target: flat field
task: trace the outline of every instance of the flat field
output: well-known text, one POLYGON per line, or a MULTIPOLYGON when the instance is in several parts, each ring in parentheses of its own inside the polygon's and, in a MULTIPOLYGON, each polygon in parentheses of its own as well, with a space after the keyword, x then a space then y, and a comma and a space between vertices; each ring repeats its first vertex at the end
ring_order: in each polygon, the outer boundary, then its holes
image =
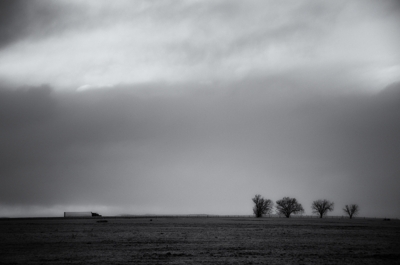
POLYGON ((66 219, 62 218, 44 219, 0 219, 0 264, 211 264, 400 264, 400 220, 385 221, 374 219, 344 219, 328 218, 324 219, 310 218, 190 218, 112 218, 66 219), (108 222, 97 222, 101 220, 108 222))

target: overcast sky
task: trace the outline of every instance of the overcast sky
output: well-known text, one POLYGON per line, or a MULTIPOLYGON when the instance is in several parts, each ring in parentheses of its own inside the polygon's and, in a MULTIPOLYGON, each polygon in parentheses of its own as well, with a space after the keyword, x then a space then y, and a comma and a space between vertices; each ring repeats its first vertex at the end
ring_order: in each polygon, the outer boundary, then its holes
POLYGON ((327 199, 335 202, 334 215, 340 215, 345 204, 359 203, 361 216, 400 218, 400 69, 400 1, 386 1, 237 1, 231 0, 155 1, 2 0, 0 4, 0 216, 62 216, 64 211, 96 211, 102 214, 252 214, 252 197, 258 194, 275 201, 285 196, 296 197, 310 215, 312 200, 327 199))

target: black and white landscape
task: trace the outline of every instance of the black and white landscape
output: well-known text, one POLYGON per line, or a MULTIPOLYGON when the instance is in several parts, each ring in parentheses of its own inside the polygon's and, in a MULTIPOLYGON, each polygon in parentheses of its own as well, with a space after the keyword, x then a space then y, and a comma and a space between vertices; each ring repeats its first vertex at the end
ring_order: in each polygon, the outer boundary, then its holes
POLYGON ((0 264, 48 263, 193 264, 201 263, 220 264, 387 264, 399 263, 400 171, 400 2, 396 0, 379 1, 253 0, 117 0, 1 0, 0 5, 0 228, 0 264))

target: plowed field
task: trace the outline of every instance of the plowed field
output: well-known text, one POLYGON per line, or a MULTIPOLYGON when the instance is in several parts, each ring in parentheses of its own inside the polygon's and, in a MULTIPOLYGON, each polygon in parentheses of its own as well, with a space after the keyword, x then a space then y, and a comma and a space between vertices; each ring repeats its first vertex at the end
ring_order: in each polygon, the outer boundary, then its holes
POLYGON ((400 220, 387 221, 370 219, 358 219, 272 218, 154 218, 150 218, 56 219, 0 219, 0 264, 400 264, 400 220), (97 222, 100 220, 107 220, 107 222, 97 222))

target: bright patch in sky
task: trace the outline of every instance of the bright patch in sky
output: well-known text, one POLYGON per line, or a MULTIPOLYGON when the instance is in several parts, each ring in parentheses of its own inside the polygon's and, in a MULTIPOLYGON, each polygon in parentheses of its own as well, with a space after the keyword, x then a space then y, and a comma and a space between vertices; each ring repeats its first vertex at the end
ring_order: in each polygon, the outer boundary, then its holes
MULTIPOLYGON (((357 79, 363 82, 367 89, 381 89, 399 78, 400 43, 396 20, 390 13, 394 5, 371 2, 353 2, 341 1, 329 3, 310 1, 288 1, 277 3, 273 1, 221 1, 180 2, 172 1, 150 3, 141 1, 129 2, 121 1, 115 2, 97 1, 81 2, 59 1, 51 3, 40 1, 33 1, 32 6, 46 5, 49 10, 42 19, 32 16, 27 36, 19 36, 14 43, 9 44, 0 50, 0 75, 3 80, 19 85, 33 85, 50 84, 57 89, 77 88, 86 84, 111 85, 156 82, 178 83, 197 82, 224 82, 257 77, 289 75, 307 69, 319 76, 321 70, 327 75, 338 66, 352 76, 335 76, 344 85, 350 85, 357 79), (42 25, 46 19, 51 20, 52 26, 42 25), (53 21, 51 11, 60 16, 53 21)), ((311 74, 306 78, 313 79, 315 74, 311 74)))

